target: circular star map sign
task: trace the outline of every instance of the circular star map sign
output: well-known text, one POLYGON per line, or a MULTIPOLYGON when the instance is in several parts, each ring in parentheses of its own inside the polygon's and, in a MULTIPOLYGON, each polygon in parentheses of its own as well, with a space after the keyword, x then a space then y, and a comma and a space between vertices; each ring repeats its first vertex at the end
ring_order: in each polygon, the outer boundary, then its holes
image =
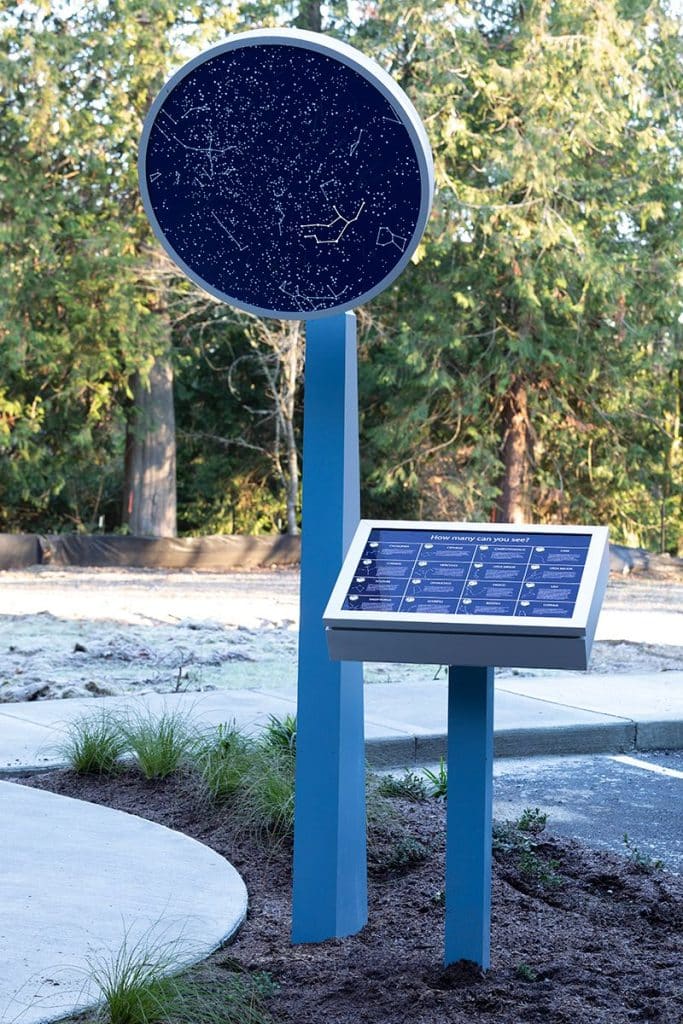
POLYGON ((255 314, 290 319, 313 319, 345 311, 371 299, 390 284, 404 268, 419 243, 428 218, 433 190, 433 163, 425 130, 412 103, 388 74, 354 48, 323 35, 295 30, 257 30, 234 36, 190 61, 170 79, 151 107, 141 138, 139 173, 144 206, 155 233, 170 256, 192 280, 219 299, 255 314))

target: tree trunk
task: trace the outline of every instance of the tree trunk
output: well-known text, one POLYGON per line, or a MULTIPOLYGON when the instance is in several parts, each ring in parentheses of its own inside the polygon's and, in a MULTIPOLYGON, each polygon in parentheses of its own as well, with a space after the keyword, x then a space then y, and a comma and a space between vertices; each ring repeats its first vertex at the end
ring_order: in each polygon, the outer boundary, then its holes
POLYGON ((300 0, 299 7, 299 12, 295 21, 296 27, 307 30, 317 32, 321 32, 322 26, 322 19, 321 4, 320 0, 300 0))
POLYGON ((530 521, 531 504, 530 499, 530 473, 533 457, 532 433, 528 414, 526 381, 522 378, 516 378, 504 398, 503 411, 503 420, 504 428, 502 449, 504 470, 501 495, 499 500, 498 517, 501 522, 525 524, 530 521))
POLYGON ((297 511, 299 498, 299 459, 294 428, 295 402, 299 366, 301 358, 302 334, 302 324, 296 323, 290 327, 290 347, 284 367, 285 392, 284 401, 284 431, 288 470, 285 483, 287 523, 287 534, 298 535, 297 511))
POLYGON ((176 449, 173 389, 173 369, 169 357, 157 357, 148 378, 144 382, 136 373, 133 384, 134 399, 127 422, 123 519, 134 536, 173 537, 177 535, 176 512, 176 449))

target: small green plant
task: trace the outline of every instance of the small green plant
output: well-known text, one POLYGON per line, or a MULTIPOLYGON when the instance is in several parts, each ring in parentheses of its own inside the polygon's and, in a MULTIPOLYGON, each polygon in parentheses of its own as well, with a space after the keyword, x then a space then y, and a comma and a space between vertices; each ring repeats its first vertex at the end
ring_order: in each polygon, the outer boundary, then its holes
POLYGON ((383 862, 383 868, 388 871, 401 873, 407 871, 425 861, 429 856, 430 851, 425 845, 413 836, 407 835, 400 838, 389 848, 383 862))
POLYGON ((538 974, 531 966, 524 962, 520 962, 515 969, 515 973, 518 978, 524 981, 530 982, 534 982, 538 980, 538 974))
POLYGON ((282 751, 291 755, 296 754, 297 721, 296 716, 287 713, 283 718, 270 714, 262 735, 262 743, 274 749, 282 751))
POLYGON ((66 739, 59 748, 61 754, 72 769, 80 774, 111 774, 120 767, 120 760, 126 750, 126 739, 117 720, 109 713, 103 711, 95 715, 89 714, 76 719, 69 724, 66 733, 66 739))
POLYGON ((424 801, 427 797, 427 786, 424 779, 412 771, 406 770, 403 776, 399 777, 388 775, 382 777, 377 784, 377 790, 381 796, 392 798, 402 798, 414 802, 424 801))
POLYGON ((255 743, 250 752, 248 769, 243 776, 231 808, 233 816, 247 830, 258 836, 279 839, 291 838, 293 834, 294 812, 294 761, 290 753, 275 748, 266 743, 255 743))
POLYGON ((548 817, 547 813, 543 812, 538 807, 534 808, 525 808, 516 823, 516 826, 519 831, 528 833, 535 836, 542 834, 546 827, 548 817))
POLYGON ((149 947, 141 940, 131 945, 127 935, 121 947, 113 959, 99 959, 91 961, 89 965, 92 979, 99 990, 107 1016, 108 1024, 153 1024, 163 1018, 162 1014, 177 995, 175 978, 169 976, 174 966, 175 950, 172 944, 149 947))
POLYGON ((435 772, 429 769, 423 769, 423 773, 429 785, 429 795, 436 799, 441 799, 446 798, 448 789, 448 774, 446 765, 443 757, 441 757, 437 771, 435 772))
POLYGON ((562 884, 562 879, 558 873, 559 861, 542 857, 538 854, 539 839, 546 827, 548 815, 537 808, 526 808, 516 821, 497 822, 493 823, 493 852, 500 858, 511 858, 519 874, 528 881, 545 888, 553 888, 562 884))
POLYGON ((216 731, 208 737, 198 746, 196 759, 202 781, 211 798, 219 802, 225 801, 235 794, 250 770, 253 742, 239 731, 234 723, 219 725, 216 731))
POLYGON ((122 728, 127 748, 134 754, 140 769, 147 779, 163 779, 177 771, 187 762, 196 750, 199 741, 197 732, 187 714, 175 711, 165 710, 159 716, 146 710, 129 716, 122 728))
POLYGON ((101 960, 90 963, 91 975, 100 992, 103 1005, 97 1017, 106 1024, 202 1024, 270 1024, 271 1018, 264 1005, 264 1000, 274 995, 277 989, 271 977, 263 972, 250 973, 232 962, 222 965, 202 965, 179 973, 176 946, 171 943, 149 947, 143 941, 130 945, 126 940, 112 961, 101 960))
POLYGON ((537 855, 534 848, 522 850, 519 855, 518 866, 521 875, 528 880, 536 883, 545 888, 553 888, 561 885, 561 878, 557 872, 561 862, 555 859, 545 860, 537 855))
POLYGON ((623 837, 623 841, 627 854, 627 859, 630 864, 636 871, 646 874, 651 874, 663 870, 664 866, 664 861, 642 852, 632 841, 626 832, 623 837))

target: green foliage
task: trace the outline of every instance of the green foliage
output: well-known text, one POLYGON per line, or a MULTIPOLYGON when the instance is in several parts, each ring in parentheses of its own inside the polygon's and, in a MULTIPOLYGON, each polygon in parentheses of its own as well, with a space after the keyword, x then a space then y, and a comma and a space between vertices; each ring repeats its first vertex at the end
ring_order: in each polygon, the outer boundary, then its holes
POLYGON ((650 855, 644 852, 637 846, 632 841, 626 832, 623 837, 623 842, 627 855, 628 862, 637 872, 647 874, 654 874, 664 869, 664 861, 658 858, 654 858, 650 855))
POLYGON ((403 874, 427 860, 430 853, 429 849, 419 840, 409 835, 400 838, 390 846, 388 851, 383 860, 382 867, 386 872, 397 874, 403 874))
POLYGON ((364 333, 362 380, 365 476, 371 512, 449 519, 490 519, 513 468, 506 460, 510 395, 521 389, 525 404, 519 509, 539 521, 594 520, 611 523, 616 540, 675 548, 681 523, 680 315, 683 282, 678 269, 683 214, 680 179, 674 170, 680 149, 681 37, 675 22, 658 2, 626 11, 614 1, 509 6, 486 21, 480 4, 464 5, 462 19, 448 18, 446 3, 414 6, 401 17, 398 3, 388 2, 355 32, 359 42, 376 48, 413 97, 430 128, 439 189, 430 228, 412 268, 378 302, 364 333))
POLYGON ((249 774, 244 778, 238 799, 233 806, 233 815, 249 833, 274 840, 292 838, 294 821, 294 761, 289 753, 280 751, 267 744, 255 744, 249 774))
POLYGON ((176 952, 173 944, 149 947, 141 941, 131 944, 126 936, 121 947, 111 960, 102 959, 92 960, 89 966, 92 978, 98 989, 107 1014, 107 1024, 154 1024, 161 1019, 178 995, 177 981, 170 974, 175 964, 176 952))
POLYGON ((266 746, 290 755, 294 756, 296 752, 297 722, 296 716, 287 713, 283 718, 270 714, 262 736, 262 741, 266 746))
POLYGON ((547 814, 536 808, 526 808, 517 821, 493 822, 493 853, 500 859, 509 861, 522 878, 528 883, 544 888, 556 888, 563 883, 558 871, 560 864, 558 860, 546 857, 541 848, 540 837, 546 828, 547 814))
POLYGON ((0 303, 3 312, 0 340, 0 529, 94 529, 102 514, 109 529, 119 524, 126 419, 130 409, 134 374, 147 375, 155 355, 167 353, 176 318, 183 322, 192 290, 161 253, 153 238, 138 195, 136 157, 143 119, 156 92, 180 60, 249 20, 273 22, 272 3, 225 4, 212 0, 198 7, 194 0, 159 0, 151 5, 138 0, 118 0, 114 3, 58 6, 11 4, 0 20, 0 72, 4 87, 0 139, 0 303))
POLYGON ((100 992, 103 1005, 97 1017, 106 1024, 159 1024, 163 1021, 172 1024, 252 1024, 270 1024, 271 1018, 264 1001, 278 990, 269 975, 263 972, 247 972, 234 966, 224 968, 202 965, 179 973, 178 950, 174 943, 147 945, 143 939, 132 944, 126 940, 112 960, 99 959, 90 963, 91 975, 100 992))
POLYGON ((529 982, 534 982, 538 980, 538 973, 528 964, 524 962, 520 962, 515 969, 516 976, 521 980, 529 982))
POLYGON ((218 727, 215 733, 209 733, 197 747, 193 760, 204 788, 212 800, 229 805, 232 818, 248 832, 264 839, 277 841, 291 838, 293 833, 294 807, 294 745, 296 733, 296 721, 291 715, 281 720, 272 715, 270 722, 259 738, 253 738, 242 734, 234 725, 218 727))
POLYGON ((384 792, 385 781, 392 776, 379 776, 372 772, 368 772, 366 782, 367 854, 369 871, 375 876, 383 878, 399 876, 408 872, 429 858, 430 851, 410 830, 410 823, 397 813, 396 808, 393 802, 397 794, 384 792))
POLYGON ((59 749, 67 764, 75 771, 81 774, 110 774, 121 768, 120 761, 127 748, 126 740, 119 721, 112 715, 103 711, 98 714, 87 714, 75 719, 68 725, 64 742, 59 749))
MULTIPOLYGON (((681 27, 662 1, 572 0, 527 5, 463 0, 456 10, 444 0, 414 5, 385 0, 379 5, 324 4, 322 29, 347 39, 381 62, 411 95, 427 124, 435 157, 438 191, 425 239, 403 276, 360 315, 362 465, 365 515, 482 521, 514 513, 539 521, 608 522, 615 540, 675 552, 683 531, 683 402, 681 118, 683 70, 681 27), (516 466, 507 443, 515 430, 521 446, 516 466)), ((231 31, 259 24, 318 24, 318 4, 176 0, 118 0, 70 7, 13 3, 0 20, 0 70, 5 88, 0 134, 0 530, 94 529, 119 527, 125 432, 137 373, 144 380, 155 356, 172 348, 176 372, 179 522, 181 532, 272 532, 296 525, 298 479, 288 460, 300 436, 300 329, 243 317, 203 296, 170 265, 153 241, 138 198, 135 157, 143 116, 171 67, 231 31)))
POLYGON ((443 757, 441 757, 437 771, 435 772, 428 768, 423 769, 423 773, 429 785, 429 795, 436 799, 445 799, 448 794, 448 771, 443 757))
POLYGON ((189 761, 197 748, 198 740, 197 732, 188 715, 179 711, 165 710, 159 715, 145 710, 129 714, 122 722, 121 728, 127 749, 133 753, 140 769, 147 779, 162 779, 176 772, 189 761))
POLYGON ((406 770, 402 776, 386 775, 379 780, 377 790, 380 795, 389 798, 400 798, 415 802, 424 801, 427 797, 427 789, 424 779, 412 771, 406 770))
POLYGON ((215 733, 204 739, 198 748, 196 762, 202 782, 212 800, 220 803, 229 799, 238 791, 243 781, 251 769, 253 742, 239 731, 234 724, 228 726, 220 724, 215 733))
POLYGON ((546 812, 542 812, 538 807, 534 808, 527 808, 524 810, 515 824, 515 826, 519 831, 528 833, 535 836, 539 835, 545 830, 548 816, 546 812))

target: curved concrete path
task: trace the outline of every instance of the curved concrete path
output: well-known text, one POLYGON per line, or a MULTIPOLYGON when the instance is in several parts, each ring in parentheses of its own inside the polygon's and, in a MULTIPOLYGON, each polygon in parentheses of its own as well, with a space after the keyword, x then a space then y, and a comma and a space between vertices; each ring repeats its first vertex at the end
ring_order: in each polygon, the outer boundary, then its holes
POLYGON ((88 977, 90 961, 111 961, 124 946, 167 947, 176 963, 189 964, 205 957, 232 935, 246 918, 247 892, 240 875, 223 857, 187 836, 126 813, 7 782, 0 782, 0 1020, 4 1024, 42 1024, 96 1004, 99 995, 88 977))

